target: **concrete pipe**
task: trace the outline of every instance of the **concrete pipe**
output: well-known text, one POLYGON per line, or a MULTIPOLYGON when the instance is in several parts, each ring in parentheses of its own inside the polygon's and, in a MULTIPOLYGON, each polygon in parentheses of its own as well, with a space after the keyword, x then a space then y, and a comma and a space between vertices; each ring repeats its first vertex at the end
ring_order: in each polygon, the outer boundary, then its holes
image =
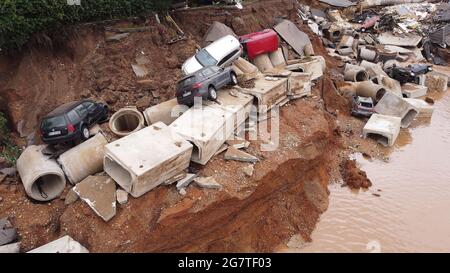
POLYGON ((359 82, 367 81, 369 79, 369 75, 368 74, 363 67, 347 64, 345 68, 344 76, 344 80, 348 81, 359 82))
POLYGON ((304 52, 305 56, 314 56, 315 54, 314 49, 312 43, 307 43, 304 48, 304 52))
POLYGON ((113 133, 121 137, 125 136, 140 130, 145 126, 144 118, 141 112, 134 107, 126 107, 119 110, 111 117, 109 122, 109 126, 113 133))
POLYGON ((376 59, 377 55, 376 51, 368 49, 364 47, 362 47, 359 51, 359 57, 364 60, 370 61, 374 61, 376 59))
POLYGON ((268 54, 266 52, 265 54, 261 54, 256 57, 252 60, 253 64, 262 72, 265 72, 274 68, 268 54))
POLYGON ((269 53, 269 57, 271 62, 274 67, 283 66, 287 65, 286 64, 283 54, 282 50, 281 48, 277 48, 279 49, 273 52, 269 53))
POLYGON ((60 164, 70 183, 75 184, 87 177, 103 170, 104 147, 108 142, 104 136, 100 132, 93 137, 65 152, 57 160, 60 164))
POLYGON ((351 48, 340 48, 335 50, 337 51, 339 55, 344 56, 348 56, 354 53, 353 49, 351 48))
POLYGON ((66 182, 63 170, 61 168, 54 159, 52 159, 48 156, 43 154, 42 151, 48 145, 42 145, 38 146, 32 145, 26 148, 17 161, 17 168, 26 192, 29 197, 39 201, 49 201, 59 196, 65 188, 66 182))
POLYGON ((375 84, 369 81, 363 81, 365 82, 360 82, 356 88, 356 95, 364 97, 370 97, 376 102, 377 102, 383 97, 386 92, 385 88, 381 85, 375 84))

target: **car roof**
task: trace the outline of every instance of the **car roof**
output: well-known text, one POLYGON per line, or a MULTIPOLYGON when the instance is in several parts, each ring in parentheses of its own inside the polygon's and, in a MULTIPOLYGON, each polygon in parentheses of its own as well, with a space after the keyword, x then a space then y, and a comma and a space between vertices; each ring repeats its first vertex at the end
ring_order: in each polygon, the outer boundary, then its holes
POLYGON ((194 76, 198 76, 201 72, 207 69, 213 67, 217 67, 215 68, 219 69, 221 68, 215 65, 210 66, 204 67, 199 70, 198 70, 195 72, 187 75, 179 80, 178 82, 180 82, 184 80, 194 76))
POLYGON ((231 35, 227 35, 223 37, 210 44, 203 49, 207 50, 214 58, 220 57, 218 58, 220 59, 230 53, 230 51, 228 51, 224 50, 224 46, 225 48, 229 48, 225 46, 229 46, 239 48, 240 44, 239 40, 233 36, 231 35))
POLYGON ((89 101, 87 100, 83 100, 79 101, 75 101, 66 103, 59 106, 46 115, 44 118, 54 117, 57 116, 64 114, 84 102, 89 101))

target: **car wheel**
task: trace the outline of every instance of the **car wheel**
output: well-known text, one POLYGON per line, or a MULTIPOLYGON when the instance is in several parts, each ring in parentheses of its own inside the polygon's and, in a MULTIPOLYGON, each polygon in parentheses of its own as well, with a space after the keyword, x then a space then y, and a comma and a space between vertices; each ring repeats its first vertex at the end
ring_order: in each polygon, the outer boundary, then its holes
POLYGON ((217 100, 217 93, 216 89, 212 86, 210 88, 209 86, 208 93, 208 97, 209 99, 214 101, 217 100))
POLYGON ((86 140, 89 139, 90 135, 89 128, 88 130, 87 126, 83 125, 85 126, 82 126, 81 131, 81 137, 84 142, 86 140))
POLYGON ((231 76, 231 83, 233 86, 238 84, 238 80, 236 74, 232 72, 230 76, 231 76))

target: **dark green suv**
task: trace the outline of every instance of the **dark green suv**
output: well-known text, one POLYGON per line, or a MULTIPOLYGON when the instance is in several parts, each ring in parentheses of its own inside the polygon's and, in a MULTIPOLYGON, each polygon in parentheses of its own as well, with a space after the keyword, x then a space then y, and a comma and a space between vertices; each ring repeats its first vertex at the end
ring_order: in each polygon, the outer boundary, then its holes
POLYGON ((106 105, 88 100, 83 100, 64 104, 58 107, 44 117, 41 123, 40 130, 42 141, 47 144, 56 144, 70 142, 82 141, 86 140, 90 137, 89 128, 95 124, 107 120, 108 114, 108 109, 106 105))

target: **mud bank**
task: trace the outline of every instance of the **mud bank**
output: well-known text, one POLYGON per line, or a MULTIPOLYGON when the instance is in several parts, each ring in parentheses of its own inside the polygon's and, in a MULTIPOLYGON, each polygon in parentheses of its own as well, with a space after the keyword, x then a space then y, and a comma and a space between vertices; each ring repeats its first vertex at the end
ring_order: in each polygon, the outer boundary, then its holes
MULTIPOLYGON (((216 156, 203 168, 198 168, 200 176, 213 176, 223 187, 222 191, 200 189, 193 186, 187 187, 187 195, 183 197, 172 187, 161 186, 137 199, 130 198, 128 204, 119 206, 117 216, 105 224, 84 202, 78 201, 70 205, 63 204, 68 188, 61 197, 48 203, 37 203, 28 199, 18 178, 7 178, 0 186, 0 217, 8 216, 19 232, 22 251, 27 251, 67 234, 94 252, 107 252, 240 251, 269 252, 296 233, 309 240, 318 218, 328 207, 328 181, 337 179, 340 161, 347 156, 345 131, 337 122, 337 117, 347 118, 348 100, 338 95, 327 71, 314 87, 312 96, 289 103, 280 109, 280 142, 276 151, 261 151, 260 145, 268 142, 267 136, 260 135, 258 141, 252 141, 248 152, 261 158, 250 178, 242 170, 247 164, 239 162, 225 161, 222 155, 216 156)), ((39 119, 51 108, 61 103, 81 98, 89 98, 107 102, 114 111, 125 105, 134 105, 142 109, 173 97, 182 62, 193 53, 207 27, 203 22, 219 21, 227 23, 237 17, 245 19, 245 32, 260 30, 271 25, 275 17, 280 16, 296 19, 295 1, 254 1, 240 11, 216 10, 211 15, 209 9, 194 9, 172 14, 180 27, 189 34, 189 39, 172 44, 167 43, 176 35, 176 31, 166 24, 157 24, 152 17, 144 22, 121 21, 108 27, 147 26, 149 31, 132 33, 122 41, 106 42, 105 38, 111 35, 104 26, 92 25, 82 27, 72 39, 57 49, 29 49, 14 58, 3 57, 0 61, 0 93, 3 100, 2 109, 7 111, 12 122, 23 136, 34 133, 39 119), (144 85, 134 74, 131 66, 137 59, 146 61, 150 69, 144 85)), ((338 63, 327 56, 319 39, 312 38, 317 53, 324 56, 329 70, 336 69, 338 63)), ((16 138, 18 144, 24 144, 25 138, 16 138)))

